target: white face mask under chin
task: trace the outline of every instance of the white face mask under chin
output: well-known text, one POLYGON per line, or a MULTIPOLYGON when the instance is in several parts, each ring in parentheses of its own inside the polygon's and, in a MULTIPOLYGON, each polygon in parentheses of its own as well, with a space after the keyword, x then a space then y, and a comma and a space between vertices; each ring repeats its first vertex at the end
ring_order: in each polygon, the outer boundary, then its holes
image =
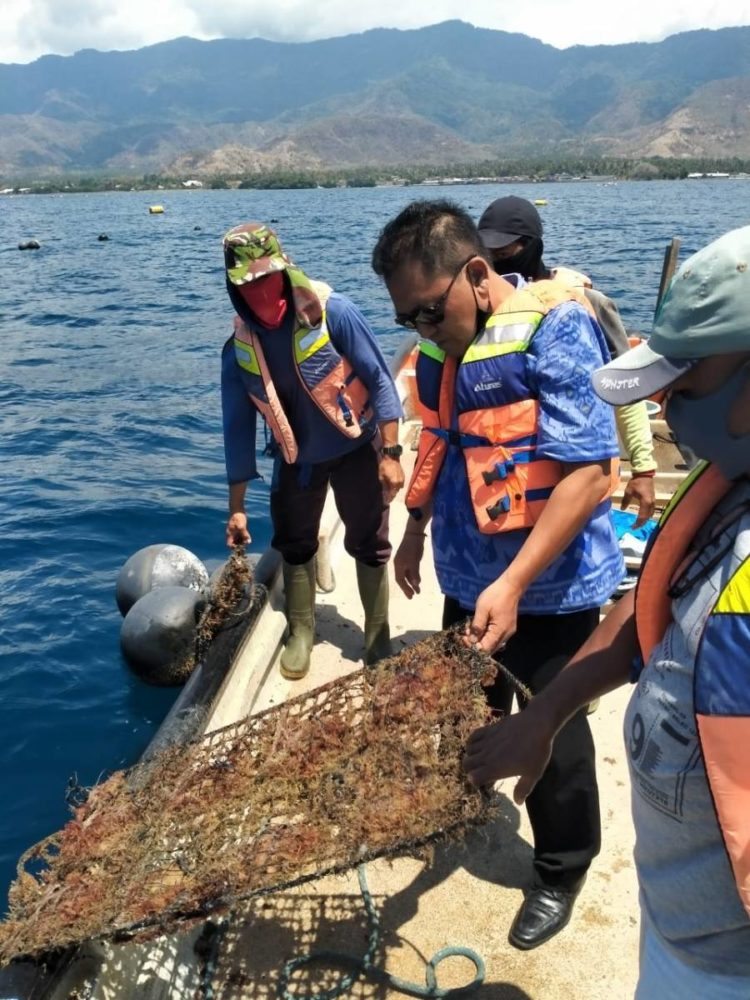
POLYGON ((666 417, 679 442, 687 446, 699 457, 716 464, 727 478, 734 479, 750 472, 750 433, 735 438, 729 433, 728 426, 730 410, 748 375, 747 367, 742 367, 719 390, 700 398, 689 398, 677 392, 670 397, 666 409, 666 417))

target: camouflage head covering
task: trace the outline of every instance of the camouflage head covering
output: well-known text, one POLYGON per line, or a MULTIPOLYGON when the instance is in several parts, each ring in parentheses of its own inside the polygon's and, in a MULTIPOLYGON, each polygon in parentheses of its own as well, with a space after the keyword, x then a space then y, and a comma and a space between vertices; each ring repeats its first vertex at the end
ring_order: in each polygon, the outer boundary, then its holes
POLYGON ((315 327, 321 323, 322 306, 309 278, 285 253, 275 232, 262 222, 248 222, 230 229, 225 235, 223 241, 227 287, 233 306, 240 317, 252 327, 253 316, 243 298, 238 292, 238 287, 273 273, 284 271, 288 277, 298 326, 315 327))

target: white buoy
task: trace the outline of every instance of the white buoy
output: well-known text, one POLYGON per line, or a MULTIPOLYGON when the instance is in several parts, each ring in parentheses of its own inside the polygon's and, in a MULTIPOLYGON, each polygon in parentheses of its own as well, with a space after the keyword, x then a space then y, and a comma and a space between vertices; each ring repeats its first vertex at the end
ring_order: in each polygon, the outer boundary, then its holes
POLYGON ((203 594, 185 587, 167 586, 150 591, 133 604, 123 621, 120 635, 123 654, 135 673, 148 683, 163 686, 171 686, 184 683, 194 668, 197 623, 206 601, 203 594))
POLYGON ((154 544, 143 548, 132 555, 126 562, 119 573, 116 586, 116 600, 120 611, 124 616, 138 600, 154 589, 170 586, 185 587, 198 591, 206 585, 209 578, 205 566, 192 552, 180 546, 169 544, 154 544))

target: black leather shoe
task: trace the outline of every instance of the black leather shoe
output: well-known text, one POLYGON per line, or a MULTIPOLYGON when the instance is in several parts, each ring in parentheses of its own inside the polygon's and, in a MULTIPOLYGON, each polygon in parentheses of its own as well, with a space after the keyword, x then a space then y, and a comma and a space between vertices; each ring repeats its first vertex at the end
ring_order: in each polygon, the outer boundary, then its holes
POLYGON ((575 900, 582 886, 583 882, 573 889, 536 884, 530 889, 514 921, 509 934, 509 942, 515 947, 522 950, 530 950, 544 943, 564 928, 570 920, 575 900))

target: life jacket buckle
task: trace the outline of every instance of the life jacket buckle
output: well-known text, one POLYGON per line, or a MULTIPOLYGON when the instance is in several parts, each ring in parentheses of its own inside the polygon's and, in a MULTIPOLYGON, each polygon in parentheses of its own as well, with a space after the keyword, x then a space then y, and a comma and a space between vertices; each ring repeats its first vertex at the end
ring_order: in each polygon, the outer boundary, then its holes
POLYGON ((511 503, 510 498, 506 495, 499 500, 496 504, 486 508, 486 512, 490 519, 494 521, 503 514, 507 514, 510 510, 511 503))
POLYGON ((338 393, 337 398, 342 414, 344 421, 346 427, 352 427, 354 423, 354 419, 352 414, 343 397, 343 391, 346 386, 341 386, 341 391, 338 393))
POLYGON ((506 479, 509 472, 513 471, 515 464, 511 458, 504 462, 496 463, 494 467, 491 471, 483 471, 482 475, 485 485, 490 486, 493 482, 506 479))

